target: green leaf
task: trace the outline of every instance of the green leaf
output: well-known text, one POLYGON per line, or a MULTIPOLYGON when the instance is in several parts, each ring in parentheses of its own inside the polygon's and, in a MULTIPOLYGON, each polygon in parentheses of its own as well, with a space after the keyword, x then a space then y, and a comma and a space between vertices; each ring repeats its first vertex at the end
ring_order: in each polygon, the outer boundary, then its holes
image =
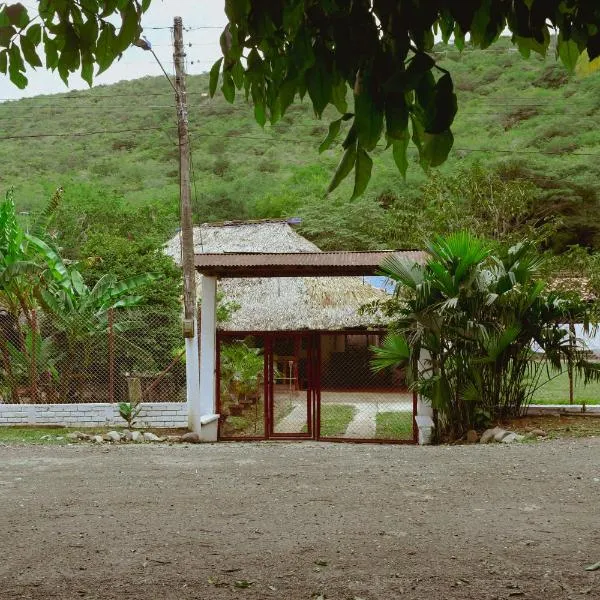
POLYGON ((326 194, 328 194, 338 187, 339 185, 347 176, 352 170, 355 165, 357 154, 356 144, 350 144, 344 153, 333 177, 328 187, 326 194))
POLYGON ((28 37, 24 36, 20 36, 20 42, 21 48, 24 58, 30 65, 34 67, 43 66, 43 65, 37 53, 34 45, 28 37))
POLYGON ((370 151, 374 149, 382 134, 384 114, 380 103, 375 101, 372 87, 370 85, 370 77, 367 73, 364 77, 360 85, 358 94, 355 94, 355 122, 359 143, 365 150, 370 151))
POLYGON ((423 136, 422 157, 426 162, 429 165, 433 167, 441 165, 446 159, 452 147, 454 139, 450 130, 436 134, 433 134, 425 132, 423 136))
POLYGON ((446 72, 436 83, 433 91, 432 104, 431 108, 434 113, 434 117, 426 127, 426 130, 430 133, 438 133, 449 129, 457 112, 457 98, 453 90, 453 83, 450 74, 446 72))
POLYGON ((354 116, 350 113, 347 113, 338 119, 333 121, 330 123, 328 133, 326 137, 320 145, 318 150, 320 154, 321 153, 329 148, 339 133, 341 126, 342 121, 348 120, 354 116))
POLYGON ((430 71, 435 65, 435 60, 428 55, 422 52, 414 55, 410 62, 405 72, 406 89, 414 89, 418 84, 424 74, 430 71))
POLYGON ((81 75, 82 79, 91 87, 93 82, 93 73, 94 63, 92 58, 90 55, 82 56, 81 75))
POLYGON ((120 30, 116 40, 117 44, 113 47, 116 53, 120 53, 127 49, 137 38, 140 32, 139 17, 135 2, 127 2, 125 8, 122 12, 122 21, 120 30))
POLYGON ((318 62, 311 68, 307 71, 306 76, 307 90, 312 103, 316 115, 320 117, 323 111, 329 102, 332 94, 332 82, 331 75, 324 67, 322 62, 318 62))
POLYGON ((47 33, 44 33, 44 51, 46 58, 46 67, 53 70, 57 67, 58 61, 58 57, 57 44, 55 40, 48 37, 47 33))
POLYGON ((235 98, 235 88, 234 84, 233 79, 230 73, 224 71, 223 76, 223 80, 221 89, 223 94, 225 98, 229 103, 233 103, 235 98))
POLYGON ((406 180, 406 174, 408 166, 407 151, 409 140, 408 130, 406 131, 404 137, 400 139, 395 139, 392 144, 393 148, 392 150, 395 163, 404 180, 406 180))
POLYGON ((348 109, 346 98, 348 87, 344 78, 338 75, 337 77, 334 76, 332 85, 331 96, 331 102, 341 114, 346 113, 348 109))
POLYGON ((363 194, 371 177, 373 162, 371 158, 363 148, 359 146, 356 157, 355 168, 355 183, 353 193, 351 199, 355 199, 363 194))
POLYGON ((221 65, 223 61, 223 57, 220 57, 214 64, 210 70, 209 77, 209 94, 211 98, 214 97, 218 83, 221 65))
POLYGON ((586 566, 585 569, 587 571, 593 571, 600 570, 600 562, 597 562, 597 563, 590 565, 586 566))
POLYGON ((576 42, 571 39, 565 41, 560 34, 557 44, 558 53, 561 60, 564 65, 569 71, 573 72, 580 54, 579 49, 576 42))
POLYGON ((101 28, 100 35, 97 41, 95 55, 97 63, 99 67, 97 74, 98 75, 105 71, 112 63, 115 57, 115 53, 113 49, 116 39, 114 25, 105 22, 101 28))
POLYGON ((385 114, 386 128, 386 134, 389 139, 403 139, 407 133, 409 114, 405 98, 404 93, 400 92, 392 92, 386 98, 385 114))
POLYGON ((40 23, 34 23, 27 29, 26 36, 35 47, 41 42, 42 34, 42 29, 40 23))
POLYGON ((248 14, 250 10, 250 0, 225 0, 225 12, 230 22, 237 22, 245 19, 248 14))
POLYGON ((28 79, 22 74, 25 69, 21 55, 21 53, 17 45, 13 43, 8 50, 9 62, 9 66, 8 68, 10 80, 20 89, 25 89, 28 79))
POLYGON ((8 59, 7 61, 8 55, 8 50, 4 49, 0 51, 0 73, 6 74, 8 65, 8 59))
POLYGON ((237 89, 242 89, 244 82, 244 69, 242 65, 240 60, 236 60, 236 61, 230 70, 234 83, 237 89))
POLYGON ((266 123, 266 109, 264 101, 258 99, 254 101, 254 116, 257 123, 263 128, 266 123))

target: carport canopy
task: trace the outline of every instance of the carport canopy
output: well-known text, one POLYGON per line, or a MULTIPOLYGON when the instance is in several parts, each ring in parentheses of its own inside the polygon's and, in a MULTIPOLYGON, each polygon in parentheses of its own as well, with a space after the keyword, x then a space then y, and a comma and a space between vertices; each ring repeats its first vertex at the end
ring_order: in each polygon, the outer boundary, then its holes
POLYGON ((241 278, 254 277, 317 277, 340 276, 365 276, 377 274, 384 259, 391 256, 414 262, 424 262, 426 255, 423 251, 407 250, 408 251, 336 252, 276 253, 204 253, 195 255, 195 266, 197 271, 205 276, 241 278))

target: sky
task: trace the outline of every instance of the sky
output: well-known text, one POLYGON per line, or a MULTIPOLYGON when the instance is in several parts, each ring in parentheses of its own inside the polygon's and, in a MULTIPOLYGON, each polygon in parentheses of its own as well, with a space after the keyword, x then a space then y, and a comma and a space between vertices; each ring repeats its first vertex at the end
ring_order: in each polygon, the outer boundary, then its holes
MULTIPOLYGON (((142 18, 143 35, 148 38, 161 62, 169 73, 173 72, 171 33, 168 27, 172 26, 174 16, 182 17, 184 28, 192 28, 184 33, 184 41, 186 48, 188 73, 196 74, 208 71, 212 65, 220 56, 219 37, 226 23, 223 0, 152 0, 151 6, 142 18), (168 29, 150 29, 154 27, 165 27, 168 29)), ((63 93, 73 89, 89 89, 88 85, 79 77, 71 75, 67 88, 57 73, 42 68, 26 72, 30 84, 22 91, 11 83, 8 77, 0 73, 0 101, 16 99, 43 94, 63 93)), ((152 54, 136 47, 132 47, 125 51, 120 61, 115 61, 111 67, 94 81, 94 86, 128 80, 150 75, 158 76, 162 73, 152 54)), ((36 0, 20 0, 30 11, 36 7, 36 0)))

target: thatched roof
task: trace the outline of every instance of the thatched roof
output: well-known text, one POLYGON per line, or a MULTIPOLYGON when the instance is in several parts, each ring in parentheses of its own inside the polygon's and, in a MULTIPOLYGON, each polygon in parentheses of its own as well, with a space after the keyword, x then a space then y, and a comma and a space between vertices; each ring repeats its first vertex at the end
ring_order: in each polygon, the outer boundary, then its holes
MULTIPOLYGON (((298 277, 223 279, 219 281, 219 289, 223 295, 223 302, 235 302, 239 307, 228 322, 219 324, 220 330, 235 331, 266 331, 311 329, 316 330, 339 330, 347 328, 366 328, 381 325, 381 319, 375 316, 358 314, 360 307, 370 302, 388 297, 385 292, 374 287, 361 277, 298 277)), ((260 221, 239 223, 207 224, 194 228, 194 245, 196 253, 264 252, 272 253, 309 252, 320 252, 317 247, 294 231, 286 221, 260 221)), ((180 240, 177 236, 168 242, 165 252, 180 263, 180 240)), ((198 275, 197 280, 199 285, 202 277, 198 275)))

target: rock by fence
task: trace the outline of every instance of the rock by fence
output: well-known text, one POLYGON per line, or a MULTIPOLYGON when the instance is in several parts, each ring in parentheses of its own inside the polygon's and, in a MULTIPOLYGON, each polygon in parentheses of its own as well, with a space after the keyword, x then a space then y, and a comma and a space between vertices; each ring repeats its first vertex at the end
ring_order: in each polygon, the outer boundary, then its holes
MULTIPOLYGON (((100 427, 125 426, 125 421, 119 416, 118 404, 104 403, 87 403, 83 404, 0 404, 0 426, 33 425, 48 425, 82 427, 100 427)), ((149 402, 142 404, 142 409, 136 421, 140 427, 157 428, 176 428, 187 427, 187 405, 184 401, 179 403, 169 402, 149 402)))

